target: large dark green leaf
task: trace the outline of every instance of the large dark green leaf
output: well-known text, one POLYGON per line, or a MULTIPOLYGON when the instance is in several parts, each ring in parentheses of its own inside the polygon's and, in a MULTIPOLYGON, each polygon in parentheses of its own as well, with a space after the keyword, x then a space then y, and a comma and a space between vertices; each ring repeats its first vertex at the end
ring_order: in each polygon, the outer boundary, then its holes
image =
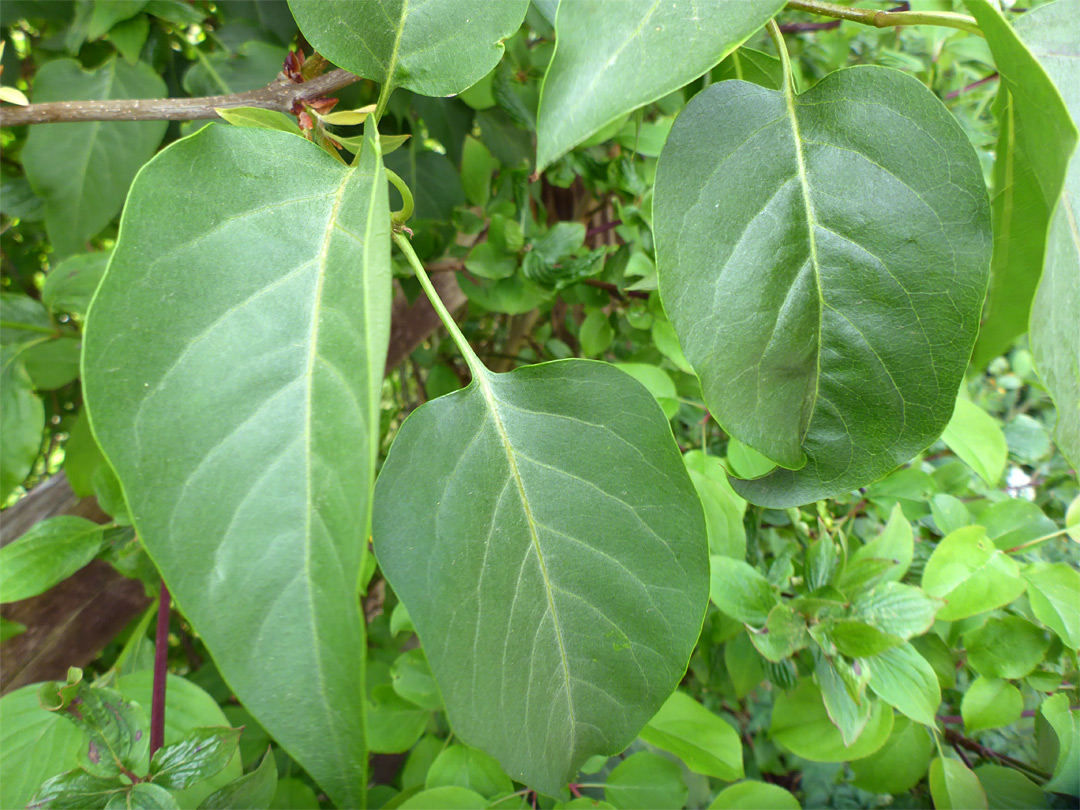
POLYGON ((659 709, 681 678, 701 625, 708 589, 707 539, 702 510, 660 407, 644 387, 611 365, 569 359, 494 375, 478 367, 470 387, 425 404, 409 417, 395 441, 376 486, 374 541, 381 568, 409 611, 442 692, 451 724, 460 739, 497 757, 509 776, 554 796, 590 755, 619 753, 659 709))
POLYGON ((542 169, 582 141, 636 108, 656 100, 704 74, 764 24, 784 6, 784 0, 713 0, 709 2, 642 0, 612 4, 603 0, 575 0, 561 4, 556 18, 557 46, 544 80, 538 116, 537 166, 542 169))
MULTIPOLYGON (((36 194, 45 201, 45 223, 55 252, 60 257, 83 250, 87 240, 96 235, 122 208, 129 186, 139 168, 151 157, 166 132, 166 121, 65 123, 32 127, 21 156, 26 174, 36 194)), ((131 65, 114 57, 93 72, 86 72, 74 58, 47 62, 35 75, 33 102, 152 98, 167 96, 165 83, 146 62, 131 65)))
POLYGON ((390 289, 388 192, 376 145, 366 144, 357 167, 348 168, 302 138, 278 131, 214 125, 173 145, 148 165, 134 186, 112 261, 91 308, 84 350, 84 384, 94 434, 121 480, 140 537, 184 612, 202 636, 228 683, 263 727, 307 769, 339 805, 362 806, 365 780, 364 705, 364 629, 356 595, 366 541, 379 419, 379 391, 388 338, 390 289))
POLYGON ((503 42, 522 24, 529 0, 378 0, 358 3, 353 0, 290 0, 289 5, 300 30, 317 51, 335 64, 384 85, 399 86, 430 97, 460 93, 485 76, 498 63, 504 51, 503 42))
POLYGON ((665 307, 689 361, 699 375, 710 411, 729 433, 785 467, 754 481, 734 481, 736 492, 754 503, 775 507, 807 503, 868 484, 909 459, 937 437, 948 422, 977 327, 991 250, 989 208, 976 155, 956 120, 918 80, 887 68, 861 67, 834 72, 802 96, 732 80, 709 87, 693 99, 675 123, 659 162, 654 205, 659 281, 665 307))
MULTIPOLYGON (((1064 183, 1070 157, 1077 143, 1077 131, 1051 77, 989 0, 965 0, 984 32, 1003 84, 998 112, 1000 133, 996 149, 993 186, 994 254, 985 315, 972 359, 973 366, 980 371, 989 361, 1009 348, 1012 341, 1027 330, 1032 301, 1042 272, 1047 246, 1047 232, 1064 183)), ((1076 49, 1074 6, 1071 14, 1063 8, 1053 13, 1060 22, 1048 20, 1053 28, 1051 48, 1071 37, 1072 49, 1076 49)), ((1080 332, 1074 321, 1071 338, 1075 345, 1080 332)), ((1061 61, 1067 60, 1067 51, 1060 52, 1061 61)))
MULTIPOLYGON (((1056 443, 1075 469, 1080 468, 1080 156, 1074 154, 1069 166, 1062 194, 1051 223, 1042 276, 1031 313, 1030 341, 1037 368, 1058 408, 1058 420, 1055 432, 1056 443)), ((1016 31, 1056 84, 1076 126, 1080 127, 1080 40, 1073 29, 1080 16, 1080 0, 1059 0, 1023 15, 1017 22, 1016 31)))

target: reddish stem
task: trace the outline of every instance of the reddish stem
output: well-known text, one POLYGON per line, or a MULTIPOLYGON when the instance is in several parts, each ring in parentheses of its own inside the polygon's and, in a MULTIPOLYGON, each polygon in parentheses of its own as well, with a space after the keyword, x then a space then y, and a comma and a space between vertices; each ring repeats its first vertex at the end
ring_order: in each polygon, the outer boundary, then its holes
POLYGON ((168 670, 168 641, 170 622, 171 595, 163 579, 161 584, 155 642, 155 652, 150 737, 150 758, 164 743, 166 685, 168 670))

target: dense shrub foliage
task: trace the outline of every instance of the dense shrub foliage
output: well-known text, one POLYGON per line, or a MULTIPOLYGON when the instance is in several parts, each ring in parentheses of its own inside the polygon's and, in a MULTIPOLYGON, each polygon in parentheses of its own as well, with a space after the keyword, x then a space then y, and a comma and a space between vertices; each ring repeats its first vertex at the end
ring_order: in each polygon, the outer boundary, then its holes
POLYGON ((13 524, 35 515, 0 551, 4 671, 0 731, 0 807, 546 808, 1074 807, 1080 790, 1080 554, 1080 157, 1080 1, 913 0, 909 3, 592 0, 4 0, 3 13, 0 500, 13 524), (147 595, 103 637, 55 595, 116 570, 147 595), (61 482, 105 514, 34 506, 61 482), (88 635, 77 651, 52 649, 73 628, 88 635))

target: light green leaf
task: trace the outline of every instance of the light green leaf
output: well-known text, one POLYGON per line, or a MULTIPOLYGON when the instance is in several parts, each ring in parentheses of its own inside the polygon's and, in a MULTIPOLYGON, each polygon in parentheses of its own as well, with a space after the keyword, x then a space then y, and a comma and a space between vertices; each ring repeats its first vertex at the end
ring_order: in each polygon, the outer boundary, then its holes
MULTIPOLYGON (((667 372, 658 366, 642 363, 613 363, 613 365, 633 377, 645 386, 662 407, 666 416, 670 419, 678 412, 679 403, 677 401, 678 394, 675 384, 667 372)), ((688 464, 693 480, 695 470, 688 464)), ((706 521, 709 522, 708 505, 706 505, 706 521)), ((701 490, 695 478, 695 484, 701 496, 701 490)), ((710 530, 710 544, 712 535, 710 530)))
POLYGON ((927 594, 944 599, 946 604, 937 614, 937 619, 951 621, 968 617, 1010 603, 1025 590, 1025 581, 1020 578, 1017 562, 1000 551, 987 539, 985 529, 980 526, 969 526, 954 532, 942 539, 925 565, 921 583, 923 589, 927 594))
POLYGON ((364 77, 392 87, 402 87, 426 96, 444 96, 462 92, 477 82, 496 66, 504 51, 503 41, 518 29, 526 13, 529 0, 501 0, 495 4, 482 0, 430 0, 423 2, 404 0, 376 0, 359 4, 349 0, 290 0, 289 6, 300 30, 315 49, 336 65, 364 77))
POLYGON ((439 787, 456 786, 472 790, 490 799, 497 795, 511 793, 514 789, 511 780, 503 771, 495 759, 481 751, 461 745, 450 745, 435 758, 428 771, 425 786, 428 790, 439 787))
POLYGON ((853 746, 845 746, 839 730, 830 720, 818 688, 811 680, 803 678, 793 692, 778 693, 773 707, 770 734, 773 740, 796 755, 815 762, 841 762, 858 760, 875 752, 885 744, 893 727, 893 711, 882 701, 871 701, 870 718, 853 746))
POLYGON ((706 708, 685 692, 675 691, 641 732, 641 740, 678 756, 691 771, 727 781, 743 778, 742 744, 737 731, 726 721, 706 708))
POLYGON ((815 677, 820 689, 826 710, 831 721, 840 731, 843 743, 848 746, 854 744, 866 726, 870 716, 871 702, 865 693, 859 695, 859 702, 850 694, 846 685, 830 659, 814 649, 815 677))
POLYGON ((894 582, 886 582, 868 591, 859 593, 853 600, 849 616, 855 620, 866 622, 884 633, 890 634, 905 640, 924 633, 929 629, 942 605, 942 601, 929 596, 916 587, 894 582))
POLYGON ((976 768, 974 772, 986 793, 990 810, 1042 810, 1049 805, 1048 799, 1035 783, 1014 768, 987 764, 976 768))
POLYGON ((411 796, 398 806, 399 810, 483 810, 489 806, 490 802, 483 796, 471 790, 456 786, 445 786, 422 791, 411 796))
POLYGON ((0 549, 0 603, 12 602, 40 594, 85 566, 95 557, 103 542, 104 527, 84 518, 68 515, 62 515, 40 521, 15 541, 0 549))
POLYGON ((1080 544, 1080 495, 1077 495, 1070 504, 1066 512, 1065 519, 1066 535, 1080 544))
POLYGON ((975 671, 988 678, 1021 678, 1028 674, 1043 660, 1050 643, 1043 630, 1019 616, 992 617, 983 625, 964 634, 963 639, 968 657, 968 662, 975 671))
POLYGON ((1056 633, 1068 649, 1077 650, 1080 645, 1080 573, 1065 562, 1052 563, 1036 563, 1023 570, 1022 575, 1028 584, 1028 598, 1036 618, 1056 633))
MULTIPOLYGON (((1015 338, 1027 331, 1032 301, 1041 275, 1046 253, 1048 228, 1064 184, 1070 158, 1077 143, 1077 131, 1051 77, 994 5, 987 0, 964 0, 985 35, 1003 84, 998 106, 999 132, 993 181, 994 254, 985 315, 972 358, 972 367, 981 371, 990 360, 1004 352, 1015 338)), ((1071 21, 1066 13, 1064 28, 1058 27, 1054 42, 1067 31, 1071 21)))
POLYGON ((219 108, 215 110, 220 117, 230 124, 240 127, 254 127, 274 129, 298 135, 303 135, 295 119, 278 111, 252 107, 235 107, 233 108, 219 108))
POLYGON ((400 654, 390 668, 391 680, 394 690, 402 697, 425 709, 440 710, 443 706, 437 685, 431 673, 422 649, 416 648, 400 654))
POLYGON ((789 657, 809 643, 806 621, 803 616, 793 611, 788 605, 782 603, 773 607, 769 613, 763 628, 759 630, 749 626, 750 640, 761 655, 770 661, 779 662, 789 657))
POLYGON ((712 82, 731 80, 748 81, 775 90, 782 89, 784 78, 783 67, 779 58, 748 47, 744 46, 734 51, 712 70, 712 82))
POLYGON ((724 429, 785 468, 758 480, 733 482, 734 489, 753 503, 771 507, 797 506, 869 484, 910 459, 937 437, 948 423, 978 324, 991 246, 989 209, 977 156, 956 120, 920 81, 894 70, 863 66, 833 72, 801 96, 731 80, 713 85, 695 96, 676 121, 658 164, 654 213, 660 291, 687 358, 701 379, 706 403, 724 429), (866 139, 866 131, 891 131, 895 138, 866 139))
POLYGON ((555 796, 589 756, 619 753, 658 709, 681 678, 700 629, 708 589, 706 531, 702 511, 662 411, 643 386, 607 364, 568 359, 496 375, 478 368, 469 387, 421 406, 409 416, 395 440, 377 483, 373 540, 381 569, 410 613, 443 696, 452 728, 462 741, 493 754, 511 777, 555 796))
MULTIPOLYGON (((1030 342, 1036 366, 1059 410, 1055 435, 1056 443, 1075 469, 1080 468, 1080 342, 1077 338, 1077 323, 1080 318, 1080 159, 1075 152, 1069 165, 1061 198, 1051 221, 1042 274, 1030 317, 1030 342)), ((1016 18, 1015 31, 1039 61, 1060 92, 1075 126, 1080 127, 1080 43, 1071 30, 1080 12, 1080 0, 1058 0, 1016 18)))
POLYGON ((957 760, 938 757, 931 762, 929 772, 929 783, 934 806, 938 810, 984 810, 988 807, 986 795, 975 774, 957 760))
POLYGON ((896 503, 893 507, 886 525, 878 537, 855 550, 849 559, 848 564, 838 586, 844 591, 853 584, 848 571, 853 571, 856 564, 864 560, 880 559, 891 560, 895 562, 881 577, 886 580, 895 581, 901 580, 910 566, 914 555, 914 538, 910 523, 905 517, 900 504, 896 503))
POLYGON ((41 291, 41 301, 53 313, 64 311, 84 318, 92 297, 104 273, 111 255, 111 250, 72 256, 57 264, 47 275, 41 291))
POLYGON ((369 680, 371 700, 368 706, 367 728, 369 749, 375 753, 400 753, 408 750, 422 735, 431 717, 431 710, 425 709, 399 696, 390 683, 384 683, 372 686, 369 680))
POLYGON ((978 677, 972 682, 963 696, 961 708, 965 729, 969 732, 1008 726, 1020 719, 1023 708, 1023 698, 1017 687, 999 678, 978 677))
POLYGON ((683 807, 688 796, 688 789, 682 778, 682 774, 678 766, 670 760, 647 751, 640 751, 628 757, 615 767, 607 778, 605 792, 606 797, 618 810, 678 810, 683 807))
POLYGON ((1076 711, 1070 707, 1069 694, 1060 692, 1043 701, 1036 716, 1036 729, 1039 747, 1039 765, 1053 772, 1053 778, 1042 787, 1048 791, 1076 795, 1080 790, 1080 771, 1075 765, 1080 749, 1080 725, 1076 711))
POLYGON ((757 627, 764 626, 772 609, 778 604, 778 598, 769 582, 754 568, 744 561, 716 555, 710 555, 710 597, 720 610, 739 621, 757 627))
POLYGON ((869 670, 869 687, 884 701, 917 722, 930 726, 936 726, 935 713, 941 702, 941 696, 938 678, 930 664, 907 642, 865 659, 865 663, 869 670))
POLYGON ((603 0, 576 0, 562 4, 555 19, 556 49, 544 79, 538 113, 537 142, 537 166, 540 171, 576 145, 633 110, 658 99, 701 76, 767 22, 785 4, 780 0, 760 0, 752 3, 736 0, 698 4, 685 1, 662 3, 640 0, 620 3, 619 12, 614 14, 603 0))
POLYGON ((726 643, 724 649, 724 666, 735 688, 736 697, 741 700, 765 679, 765 673, 761 657, 752 643, 747 632, 742 632, 726 643))
MULTIPOLYGON (((35 394, 32 382, 20 359, 24 347, 33 343, 29 341, 23 344, 0 346, 0 433, 3 437, 0 447, 0 503, 6 501, 16 487, 20 486, 29 474, 35 461, 41 452, 45 422, 44 406, 40 398, 35 394)), ((39 337, 34 340, 48 339, 39 337)))
POLYGON ((158 749, 151 758, 150 772, 156 784, 168 789, 183 789, 220 772, 235 757, 242 729, 226 727, 202 727, 194 729, 180 741, 158 749))
POLYGON ((758 781, 748 780, 730 786, 722 790, 709 806, 709 810, 800 810, 800 805, 791 793, 776 785, 758 781))
POLYGON ((588 357, 596 357, 602 354, 610 347, 615 335, 614 329, 611 325, 607 314, 602 310, 592 310, 580 325, 579 337, 582 355, 588 357))
MULTIPOLYGON (((683 459, 703 505, 708 532, 710 553, 738 560, 744 559, 746 554, 746 536, 742 520, 746 510, 746 501, 739 497, 731 487, 725 470, 718 457, 705 455, 701 450, 693 450, 683 454, 683 459)), ((670 379, 662 370, 658 370, 670 383, 670 379)))
POLYGON ((899 644, 904 640, 900 637, 859 620, 843 619, 834 619, 818 625, 829 641, 843 654, 852 658, 863 657, 876 654, 899 644))
POLYGON ((0 616, 0 644, 21 634, 27 630, 26 626, 18 622, 0 616))
POLYGON ((998 482, 1004 470, 1009 450, 1004 435, 998 422, 978 406, 963 397, 957 397, 954 413, 941 437, 943 442, 987 483, 992 486, 998 482))
POLYGON ((40 391, 54 390, 68 384, 78 377, 79 369, 81 341, 73 336, 65 336, 41 342, 33 341, 27 343, 21 358, 23 365, 30 377, 35 388, 40 391))
POLYGON ((991 505, 979 514, 978 523, 986 528, 987 535, 1000 550, 1007 551, 1026 542, 1055 532, 1058 528, 1057 524, 1046 516, 1037 504, 1022 498, 1007 498, 991 505))
MULTIPOLYGON (((167 121, 66 123, 32 128, 21 155, 25 172, 36 194, 45 201, 45 223, 58 259, 85 249, 85 243, 107 225, 123 206, 128 188, 139 168, 152 156, 165 133, 167 121)), ((39 69, 34 80, 34 102, 159 98, 169 94, 162 78, 145 62, 133 66, 114 57, 96 70, 87 73, 75 59, 50 60, 39 69)))
POLYGON ((86 36, 91 40, 101 39, 116 23, 130 18, 139 13, 147 5, 147 0, 94 0, 94 6, 86 36))
POLYGON ((366 145, 357 166, 348 169, 311 143, 277 131, 211 125, 171 146, 146 167, 133 187, 118 246, 91 309, 85 340, 83 380, 94 434, 121 481, 139 535, 180 607, 203 638, 228 684, 262 726, 343 806, 364 804, 364 630, 356 589, 367 538, 390 303, 389 214, 385 179, 375 142, 366 145), (242 590, 246 597, 225 613, 218 608, 221 595, 242 590), (193 164, 203 167, 195 183, 189 173, 193 164), (303 191, 294 191, 296 176, 304 177, 303 191), (252 548, 274 549, 253 557, 252 548))
POLYGON ((934 744, 926 728, 902 716, 895 719, 891 735, 881 749, 865 758, 852 762, 850 766, 854 775, 852 782, 856 787, 875 793, 901 794, 907 792, 917 784, 927 772, 934 744))

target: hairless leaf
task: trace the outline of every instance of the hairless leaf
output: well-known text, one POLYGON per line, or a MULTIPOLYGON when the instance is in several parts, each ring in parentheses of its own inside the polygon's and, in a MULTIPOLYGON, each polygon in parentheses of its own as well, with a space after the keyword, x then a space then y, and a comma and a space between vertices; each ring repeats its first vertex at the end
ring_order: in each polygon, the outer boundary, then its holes
POLYGON ((931 762, 929 772, 929 784, 934 806, 938 810, 984 810, 988 805, 986 795, 977 776, 958 760, 938 757, 931 762))
POLYGON ((59 515, 39 522, 15 541, 0 549, 0 602, 12 602, 42 593, 80 569, 92 560, 102 546, 105 527, 86 519, 72 515, 59 515))
MULTIPOLYGON (((130 183, 141 166, 151 157, 166 132, 166 121, 122 122, 64 123, 32 128, 22 152, 23 166, 35 193, 45 201, 45 220, 51 242, 58 258, 85 249, 86 240, 96 235, 122 208, 130 183)), ((168 95, 165 84, 148 63, 132 65, 113 57, 92 73, 85 71, 76 59, 49 61, 35 75, 33 102, 153 98, 168 95)))
POLYGON ((391 88, 400 86, 426 96, 445 96, 465 91, 495 67, 504 52, 503 41, 518 29, 528 8, 528 0, 375 0, 359 3, 353 0, 290 0, 289 6, 302 33, 318 52, 336 65, 391 88))
MULTIPOLYGON (((1052 78, 990 0, 964 0, 984 32, 1003 84, 998 108, 999 130, 993 181, 994 254, 984 319, 971 361, 978 371, 1009 347, 1013 340, 1027 331, 1031 306, 1047 255, 1047 233, 1064 184, 1070 158, 1077 144, 1077 130, 1052 78)), ((1075 27, 1076 4, 1071 11, 1059 8, 1055 13, 1061 21, 1051 47, 1056 52, 1057 38, 1075 27)), ((1072 344, 1080 337, 1080 328, 1072 323, 1072 344)), ((1059 68, 1060 79, 1066 79, 1067 74, 1059 68)), ((1056 243, 1051 250, 1061 250, 1064 246, 1056 243)), ((1071 43, 1065 45, 1076 49, 1074 34, 1071 43)), ((1065 50, 1061 52, 1062 61, 1068 58, 1065 50)))
POLYGON ((364 627, 356 593, 366 541, 379 421, 379 395, 388 339, 390 288, 388 195, 377 142, 368 140, 355 167, 346 167, 309 142, 280 131, 212 125, 169 147, 144 168, 132 190, 113 259, 91 307, 85 343, 83 380, 94 434, 121 480, 137 531, 184 613, 198 629, 226 681, 259 722, 343 807, 364 805, 364 627))
POLYGON ((708 589, 706 531, 701 507, 660 408, 644 386, 609 365, 572 359, 492 375, 471 358, 475 380, 469 387, 425 404, 410 415, 397 437, 375 487, 374 546, 385 576, 408 609, 441 690, 453 730, 465 742, 495 755, 510 776, 550 795, 558 795, 582 763, 594 754, 617 754, 634 738, 679 682, 700 629, 708 589))
POLYGON ((802 96, 732 80, 713 85, 694 98, 678 118, 659 161, 654 208, 660 292, 687 359, 699 375, 709 409, 727 431, 785 467, 757 480, 732 482, 737 492, 752 502, 771 507, 793 506, 832 496, 872 482, 904 462, 936 438, 948 422, 978 324, 991 250, 989 208, 976 154, 956 120, 918 80, 893 70, 865 65, 832 73, 802 96))
MULTIPOLYGON (((1080 468, 1080 156, 1075 152, 1069 165, 1062 194, 1051 222, 1041 282, 1036 293, 1030 320, 1030 342, 1037 368, 1057 406, 1056 444, 1075 469, 1080 468)), ((1080 16, 1080 0, 1059 0, 1024 14, 1016 23, 1016 32, 1056 85, 1076 126, 1080 129, 1080 39, 1075 34, 1075 25, 1080 16)))
POLYGON ((703 4, 686 0, 634 0, 613 5, 603 0, 575 0, 559 5, 555 23, 557 41, 555 52, 544 79, 538 114, 537 166, 541 170, 578 144, 631 111, 660 98, 704 74, 762 26, 784 6, 784 0, 712 0, 703 4))

